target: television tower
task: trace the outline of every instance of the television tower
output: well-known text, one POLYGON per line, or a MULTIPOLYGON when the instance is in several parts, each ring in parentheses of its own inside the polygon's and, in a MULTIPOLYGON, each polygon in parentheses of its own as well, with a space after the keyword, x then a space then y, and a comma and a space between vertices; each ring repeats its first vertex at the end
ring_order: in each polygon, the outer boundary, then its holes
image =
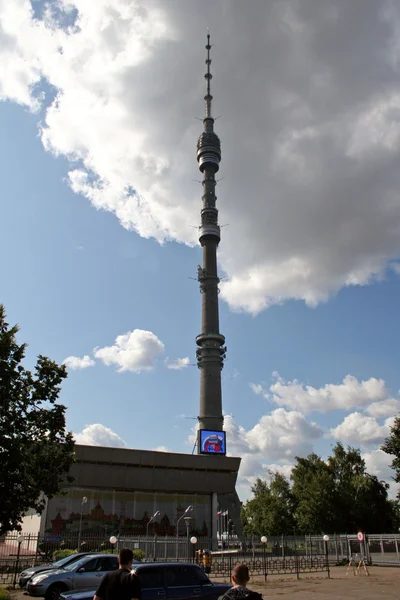
POLYGON ((199 230, 199 241, 202 247, 203 255, 203 265, 198 267, 198 279, 202 296, 202 333, 196 337, 197 351, 197 363, 200 370, 200 412, 198 418, 200 430, 223 431, 223 423, 221 383, 221 372, 226 353, 225 338, 219 331, 218 285, 220 281, 217 272, 217 248, 220 241, 220 228, 218 224, 218 214, 215 191, 216 184, 215 175, 218 171, 221 158, 221 146, 219 138, 214 131, 214 119, 212 115, 211 75, 210 40, 210 34, 207 34, 207 52, 205 77, 206 81, 204 132, 200 135, 197 145, 197 158, 199 169, 203 175, 203 207, 201 211, 201 224, 199 230))

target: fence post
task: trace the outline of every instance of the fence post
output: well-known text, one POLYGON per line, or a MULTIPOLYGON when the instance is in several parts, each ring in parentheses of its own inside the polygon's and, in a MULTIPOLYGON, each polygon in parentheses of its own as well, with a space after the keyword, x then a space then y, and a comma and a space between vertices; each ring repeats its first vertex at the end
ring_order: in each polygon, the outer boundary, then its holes
POLYGON ((324 545, 325 555, 326 565, 328 576, 329 579, 330 577, 330 569, 329 560, 328 547, 329 537, 328 535, 324 535, 323 539, 324 545))
POLYGON ((19 562, 20 556, 21 545, 24 539, 24 536, 20 534, 17 538, 18 545, 17 552, 17 556, 16 560, 14 576, 13 583, 13 588, 15 589, 17 575, 18 573, 19 562))
POLYGON ((335 544, 336 560, 338 564, 339 562, 339 551, 337 538, 337 534, 335 532, 335 544))

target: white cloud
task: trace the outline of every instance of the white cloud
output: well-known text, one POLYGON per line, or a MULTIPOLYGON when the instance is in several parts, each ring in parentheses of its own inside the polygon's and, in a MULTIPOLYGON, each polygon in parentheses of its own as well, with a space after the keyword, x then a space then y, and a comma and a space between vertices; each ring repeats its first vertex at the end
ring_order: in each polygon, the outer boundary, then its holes
POLYGON ((76 444, 110 447, 118 447, 122 448, 127 446, 124 440, 117 434, 109 428, 101 424, 90 424, 92 425, 85 426, 81 433, 73 433, 76 444))
POLYGON ((363 415, 358 412, 354 412, 344 418, 343 422, 336 427, 330 430, 331 434, 334 438, 347 444, 356 445, 358 444, 365 445, 383 442, 389 432, 389 428, 393 421, 392 418, 387 419, 384 425, 380 425, 375 418, 363 415))
POLYGON ((67 367, 73 370, 79 370, 88 368, 94 366, 96 362, 88 355, 86 355, 81 358, 73 356, 67 357, 63 362, 67 367))
POLYGON ((314 411, 327 412, 340 409, 347 411, 374 403, 377 407, 381 401, 387 402, 389 393, 383 380, 372 377, 365 381, 359 381, 353 376, 347 375, 340 384, 327 384, 318 388, 304 384, 296 380, 286 382, 276 371, 273 375, 276 380, 267 391, 259 384, 249 384, 254 393, 261 395, 279 405, 306 413, 314 411))
POLYGON ((289 476, 292 468, 295 456, 305 456, 313 450, 314 443, 322 436, 322 429, 314 423, 309 423, 304 416, 295 411, 289 412, 280 407, 268 415, 262 416, 258 423, 248 430, 236 423, 232 416, 228 415, 224 417, 224 428, 227 433, 227 449, 229 455, 242 457, 237 489, 242 501, 250 497, 250 487, 254 484, 257 477, 267 479, 269 470, 282 472, 285 476, 289 476))
POLYGON ((400 484, 393 482, 394 471, 390 467, 393 458, 381 450, 377 449, 363 454, 366 465, 367 472, 378 477, 380 480, 384 480, 390 484, 390 488, 389 492, 391 497, 395 499, 400 489, 400 484))
POLYGON ((309 453, 312 449, 313 442, 322 435, 322 429, 315 423, 309 423, 300 412, 294 411, 289 412, 282 408, 278 408, 269 414, 261 417, 259 423, 246 433, 245 438, 251 450, 262 452, 271 460, 278 460, 284 457, 293 457, 297 454, 304 455, 309 453))
MULTIPOLYGON (((223 145, 223 168, 230 170, 219 195, 221 218, 231 225, 224 232, 219 261, 230 279, 221 282, 221 295, 234 309, 256 312, 292 297, 314 306, 347 285, 365 285, 384 275, 387 265, 399 255, 400 203, 398 197, 398 160, 400 156, 400 129, 398 124, 399 10, 395 3, 333 2, 314 0, 306 3, 277 0, 273 3, 254 0, 254 10, 249 14, 246 3, 213 6, 213 25, 218 34, 213 54, 215 113, 223 112, 225 118, 217 122, 223 145), (246 238, 246 253, 236 241, 246 238)), ((42 5, 24 0, 0 0, 1 41, 0 48, 0 98, 38 109, 41 100, 47 111, 41 117, 41 139, 46 149, 71 161, 69 184, 96 207, 113 212, 125 227, 161 241, 172 239, 195 244, 195 232, 188 225, 198 220, 199 190, 191 181, 195 173, 195 140, 201 129, 191 116, 202 110, 204 53, 202 26, 209 22, 209 5, 157 0, 61 0, 47 5, 44 18, 36 18, 42 5), (57 90, 56 97, 40 98, 43 79, 57 90)))
POLYGON ((376 418, 381 418, 394 416, 400 413, 400 400, 393 398, 389 398, 380 402, 375 402, 370 405, 366 410, 367 413, 376 418))
POLYGON ((154 451, 165 452, 169 452, 168 448, 165 446, 162 445, 158 446, 152 449, 154 451))
POLYGON ((102 361, 106 366, 116 366, 119 373, 120 372, 128 371, 138 373, 142 371, 150 370, 154 368, 156 359, 164 350, 164 345, 154 333, 144 330, 136 329, 125 334, 117 336, 114 345, 106 347, 94 349, 94 356, 102 361))
POLYGON ((266 398, 265 392, 261 384, 257 384, 250 382, 249 385, 253 392, 257 395, 264 395, 266 398))
POLYGON ((175 360, 166 359, 165 363, 168 369, 177 370, 183 369, 184 368, 188 366, 190 361, 188 356, 183 358, 178 358, 175 360))

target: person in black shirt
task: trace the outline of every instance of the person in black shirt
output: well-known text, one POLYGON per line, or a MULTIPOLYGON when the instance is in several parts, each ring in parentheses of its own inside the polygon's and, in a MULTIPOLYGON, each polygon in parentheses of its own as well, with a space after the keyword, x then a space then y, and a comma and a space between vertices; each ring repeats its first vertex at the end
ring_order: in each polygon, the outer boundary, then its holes
POLYGON ((141 600, 141 588, 139 578, 131 572, 133 557, 133 551, 127 548, 123 548, 118 554, 119 569, 108 573, 102 579, 93 600, 141 600))

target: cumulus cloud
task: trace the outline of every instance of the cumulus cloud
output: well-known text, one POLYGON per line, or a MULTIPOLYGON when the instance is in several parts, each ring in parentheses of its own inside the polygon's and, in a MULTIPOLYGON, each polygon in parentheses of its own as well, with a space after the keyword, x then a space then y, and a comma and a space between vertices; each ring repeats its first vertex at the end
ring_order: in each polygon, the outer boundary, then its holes
POLYGON ((373 417, 378 418, 390 417, 396 415, 400 413, 400 400, 393 398, 389 398, 380 402, 373 402, 366 410, 367 413, 373 417))
POLYGON ((375 418, 363 415, 358 412, 354 412, 344 418, 343 422, 334 428, 331 428, 330 433, 334 438, 347 444, 355 445, 359 444, 364 445, 382 443, 389 433, 389 429, 393 422, 393 418, 390 418, 385 421, 384 425, 380 425, 375 418))
POLYGON ((188 366, 190 361, 188 356, 183 358, 178 358, 174 360, 166 359, 165 363, 168 369, 175 370, 179 370, 184 368, 188 366))
POLYGON ((116 433, 109 428, 101 424, 92 424, 84 427, 80 433, 73 433, 74 437, 77 444, 110 447, 118 447, 122 448, 127 446, 124 440, 116 433))
POLYGON ((95 365, 95 361, 88 355, 86 355, 81 358, 73 356, 66 357, 63 362, 69 369, 76 370, 86 369, 95 365))
POLYGON ((366 465, 367 472, 378 477, 379 479, 390 483, 389 496, 396 500, 397 495, 400 491, 400 484, 393 482, 394 471, 391 469, 392 457, 379 449, 377 449, 364 453, 363 455, 366 465))
POLYGON ((118 372, 128 371, 137 373, 150 370, 154 368, 156 359, 164 350, 164 345, 154 333, 144 330, 136 329, 125 334, 117 336, 114 345, 94 349, 94 356, 102 361, 106 366, 116 366, 118 372))
POLYGON ((289 477, 296 456, 303 456, 312 452, 314 443, 323 435, 322 429, 313 422, 308 422, 304 416, 298 412, 294 411, 287 412, 284 408, 279 408, 267 415, 262 416, 258 423, 252 428, 247 430, 236 422, 231 415, 224 416, 224 428, 227 433, 227 447, 230 455, 242 457, 238 480, 238 492, 242 500, 248 498, 250 493, 250 487, 254 484, 257 477, 268 478, 269 471, 279 471, 289 477))
POLYGON ((384 412, 389 410, 388 399, 389 393, 383 380, 372 377, 365 381, 359 381, 355 376, 347 375, 340 384, 327 384, 318 388, 304 384, 296 380, 286 382, 277 372, 273 373, 275 381, 268 389, 264 389, 261 384, 250 383, 253 392, 266 398, 281 406, 307 413, 314 411, 327 412, 340 409, 348 411, 360 407, 372 406, 372 411, 379 411, 384 412), (381 401, 386 405, 380 409, 381 401))
POLYGON ((152 449, 154 451, 165 452, 169 452, 168 448, 165 446, 162 445, 158 446, 152 449))
POLYGON ((217 128, 223 143, 223 168, 229 168, 218 198, 222 218, 231 224, 224 231, 219 262, 229 278, 221 283, 221 296, 235 309, 257 313, 270 305, 293 297, 314 306, 347 285, 366 285, 383 276, 387 265, 399 255, 400 200, 398 195, 400 146, 398 71, 400 67, 399 8, 396 3, 334 2, 329 0, 253 2, 251 12, 245 3, 187 3, 157 0, 73 0, 32 4, 25 0, 0 0, 0 98, 40 110, 40 136, 45 149, 70 161, 69 183, 74 191, 86 197, 95 207, 114 213, 124 227, 160 241, 173 239, 193 245, 196 235, 189 225, 199 219, 199 190, 191 181, 196 170, 194 142, 201 129, 191 116, 202 111, 204 52, 203 28, 209 21, 210 6, 217 37, 213 55, 215 114, 224 113, 217 128), (246 238, 246 252, 236 241, 246 238))

